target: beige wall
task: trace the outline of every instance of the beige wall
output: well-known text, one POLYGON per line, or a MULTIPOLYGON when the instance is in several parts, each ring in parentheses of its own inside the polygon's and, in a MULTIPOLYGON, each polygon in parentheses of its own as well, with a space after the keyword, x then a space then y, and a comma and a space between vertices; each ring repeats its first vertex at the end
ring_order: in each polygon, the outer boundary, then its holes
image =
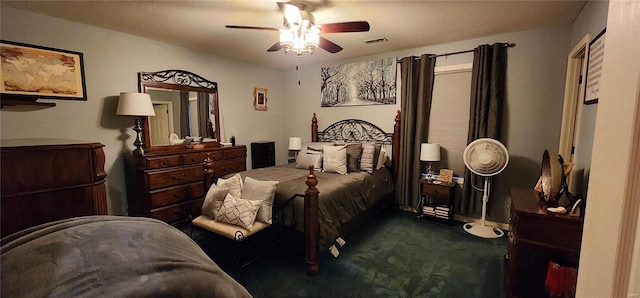
MULTIPOLYGON (((137 92, 137 72, 171 69, 181 69, 191 71, 219 84, 219 90, 222 137, 227 140, 232 135, 236 135, 237 143, 249 145, 250 141, 276 140, 278 162, 286 161, 286 136, 281 133, 285 126, 285 107, 282 89, 282 71, 251 65, 152 40, 9 8, 3 6, 1 13, 1 38, 6 40, 81 52, 84 57, 84 65, 88 101, 40 100, 57 103, 57 107, 33 112, 0 112, 1 138, 60 138, 100 142, 105 145, 108 205, 110 214, 126 214, 126 193, 123 164, 121 153, 130 152, 135 135, 131 129, 134 118, 115 115, 117 97, 121 91, 137 92), (258 112, 253 110, 253 87, 268 88, 268 112, 258 112)), ((252 165, 249 157, 246 165, 252 165)))

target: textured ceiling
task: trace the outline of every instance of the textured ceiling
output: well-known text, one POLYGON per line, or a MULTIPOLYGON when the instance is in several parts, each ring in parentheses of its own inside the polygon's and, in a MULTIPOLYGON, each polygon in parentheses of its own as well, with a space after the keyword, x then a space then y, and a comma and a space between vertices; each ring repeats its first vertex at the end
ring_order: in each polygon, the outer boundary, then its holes
POLYGON ((504 33, 568 24, 576 18, 586 1, 376 1, 305 1, 315 17, 317 24, 352 21, 368 21, 371 28, 369 32, 349 33, 334 33, 320 35, 345 48, 340 53, 332 54, 320 49, 313 55, 306 54, 299 60, 292 54, 285 55, 282 51, 270 52, 265 51, 278 40, 278 32, 272 31, 228 29, 224 25, 243 25, 282 28, 283 18, 275 1, 110 1, 3 1, 2 5, 38 13, 179 45, 274 68, 290 68, 298 64, 302 65, 408 49, 504 33), (388 42, 367 44, 363 41, 386 37, 388 42))

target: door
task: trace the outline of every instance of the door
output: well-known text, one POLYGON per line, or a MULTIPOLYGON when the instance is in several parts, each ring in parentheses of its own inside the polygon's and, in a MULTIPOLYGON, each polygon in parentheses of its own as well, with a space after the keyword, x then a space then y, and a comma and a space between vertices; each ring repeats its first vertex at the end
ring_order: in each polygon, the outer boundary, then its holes
POLYGON ((169 113, 169 109, 168 104, 164 103, 158 104, 154 103, 153 106, 156 115, 149 117, 149 125, 150 141, 154 146, 159 145, 168 145, 169 143, 170 128, 169 113))

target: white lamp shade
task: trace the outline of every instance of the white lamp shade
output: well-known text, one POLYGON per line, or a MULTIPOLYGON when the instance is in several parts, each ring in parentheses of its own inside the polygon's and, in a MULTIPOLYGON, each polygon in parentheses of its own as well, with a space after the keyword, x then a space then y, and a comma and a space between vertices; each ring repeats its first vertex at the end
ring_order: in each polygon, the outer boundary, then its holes
POLYGON ((421 145, 420 160, 423 161, 440 161, 440 146, 439 144, 431 143, 422 143, 421 145))
POLYGON ((291 150, 301 150, 301 144, 302 142, 300 137, 291 137, 289 138, 289 142, 288 149, 291 150))
POLYGON ((121 92, 118 103, 116 115, 143 116, 156 116, 153 107, 150 95, 145 93, 137 93, 121 92))

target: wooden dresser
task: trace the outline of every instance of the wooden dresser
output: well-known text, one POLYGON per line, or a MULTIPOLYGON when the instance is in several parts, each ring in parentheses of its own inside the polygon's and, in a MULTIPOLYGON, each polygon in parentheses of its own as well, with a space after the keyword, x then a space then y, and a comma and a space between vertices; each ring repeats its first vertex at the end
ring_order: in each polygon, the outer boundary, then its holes
POLYGON ((539 193, 530 188, 511 188, 510 229, 508 243, 508 251, 505 257, 505 279, 507 290, 507 297, 546 297, 545 281, 548 262, 551 261, 577 269, 578 265, 581 245, 583 218, 579 217, 548 212, 539 193))
POLYGON ((125 154, 125 164, 128 204, 128 213, 132 216, 142 216, 156 218, 171 224, 183 221, 189 215, 199 215, 206 192, 204 181, 203 163, 208 153, 213 161, 214 176, 219 177, 229 174, 246 170, 246 146, 195 149, 186 148, 166 153, 148 153, 141 156, 130 154, 125 154))
POLYGON ((1 232, 3 237, 17 231, 43 223, 78 216, 108 214, 105 189, 106 173, 104 169, 105 157, 102 144, 60 139, 6 139, 1 141, 1 197, 0 201, 1 223, 1 232))
POLYGON ((271 166, 275 166, 275 142, 271 141, 267 141, 263 142, 251 142, 251 151, 252 169, 262 168, 271 166))

